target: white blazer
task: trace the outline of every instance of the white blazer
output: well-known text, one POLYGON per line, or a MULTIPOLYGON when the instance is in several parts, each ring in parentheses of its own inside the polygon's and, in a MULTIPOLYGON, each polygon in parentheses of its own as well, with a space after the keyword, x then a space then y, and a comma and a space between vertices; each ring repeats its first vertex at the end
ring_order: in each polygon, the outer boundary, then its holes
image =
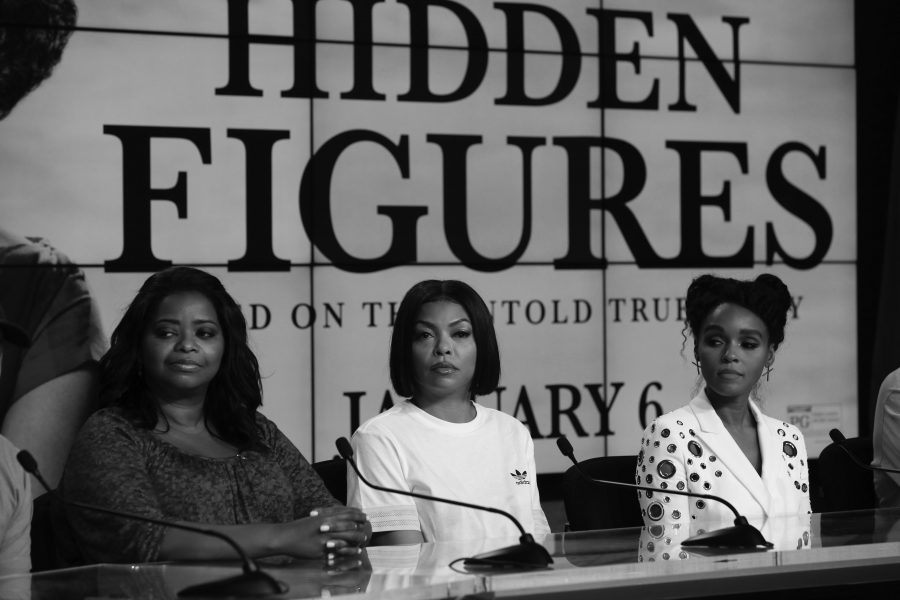
MULTIPOLYGON (((749 406, 756 420, 759 443, 762 457, 762 476, 758 473, 726 429, 703 391, 687 405, 659 417, 644 431, 637 463, 636 480, 638 484, 720 496, 730 502, 740 514, 758 522, 777 515, 806 515, 811 513, 807 453, 802 433, 795 427, 762 414, 752 399, 749 406)), ((688 528, 696 533, 698 525, 732 524, 734 514, 723 503, 661 492, 638 492, 645 524, 690 524, 688 528)))

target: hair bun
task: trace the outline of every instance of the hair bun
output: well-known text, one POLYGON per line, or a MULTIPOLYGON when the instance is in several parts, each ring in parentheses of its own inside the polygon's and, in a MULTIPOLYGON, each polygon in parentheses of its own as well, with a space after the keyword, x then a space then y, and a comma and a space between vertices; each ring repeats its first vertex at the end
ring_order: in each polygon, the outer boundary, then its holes
POLYGON ((758 276, 754 282, 754 284, 765 290, 774 304, 786 313, 791 307, 793 301, 787 286, 780 278, 775 275, 768 273, 763 273, 758 276))
POLYGON ((759 317, 767 327, 770 341, 776 349, 784 339, 784 330, 793 301, 786 284, 778 277, 764 272, 754 280, 741 280, 706 274, 696 277, 689 286, 685 300, 685 325, 697 340, 704 321, 711 311, 723 303, 733 303, 748 309, 759 317))

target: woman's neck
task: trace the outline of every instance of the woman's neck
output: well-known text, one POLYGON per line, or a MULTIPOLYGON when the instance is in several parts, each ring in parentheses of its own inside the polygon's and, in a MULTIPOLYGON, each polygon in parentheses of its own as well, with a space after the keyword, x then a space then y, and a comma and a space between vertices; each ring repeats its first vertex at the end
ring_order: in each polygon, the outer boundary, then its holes
POLYGON ((755 420, 750 408, 749 396, 733 397, 724 397, 717 395, 707 388, 706 393, 710 402, 720 419, 726 427, 755 427, 755 420))
POLYGON ((411 400, 415 405, 429 414, 439 419, 453 423, 464 423, 472 421, 476 416, 477 412, 471 399, 467 397, 454 397, 434 398, 418 395, 411 400))
POLYGON ((196 399, 182 400, 157 402, 161 416, 160 421, 164 421, 170 425, 182 429, 194 429, 205 428, 205 422, 204 403, 196 399))

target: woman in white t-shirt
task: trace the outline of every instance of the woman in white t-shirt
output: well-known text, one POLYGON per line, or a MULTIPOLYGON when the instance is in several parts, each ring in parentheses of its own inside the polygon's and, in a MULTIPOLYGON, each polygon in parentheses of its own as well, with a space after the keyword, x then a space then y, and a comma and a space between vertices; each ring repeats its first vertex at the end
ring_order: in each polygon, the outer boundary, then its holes
MULTIPOLYGON (((491 314, 482 299, 469 285, 459 281, 426 280, 412 286, 401 302, 395 320, 390 352, 391 381, 398 395, 409 398, 361 425, 352 438, 353 451, 363 476, 377 485, 501 509, 514 515, 528 533, 549 534, 549 526, 542 511, 537 486, 533 444, 527 428, 512 416, 475 403, 476 396, 495 392, 500 374, 499 352, 491 314)), ((360 482, 354 472, 348 469, 348 505, 364 509, 373 527, 372 545, 409 544, 424 542, 518 537, 519 532, 510 519, 494 513, 375 490, 360 482)))

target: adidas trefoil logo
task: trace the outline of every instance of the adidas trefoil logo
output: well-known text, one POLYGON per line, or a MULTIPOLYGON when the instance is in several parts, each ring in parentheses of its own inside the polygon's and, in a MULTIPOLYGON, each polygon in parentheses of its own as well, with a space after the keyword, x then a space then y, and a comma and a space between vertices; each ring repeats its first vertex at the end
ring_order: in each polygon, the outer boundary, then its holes
POLYGON ((530 485, 530 481, 527 480, 527 471, 523 471, 515 470, 515 472, 509 474, 516 480, 516 485, 530 485))

